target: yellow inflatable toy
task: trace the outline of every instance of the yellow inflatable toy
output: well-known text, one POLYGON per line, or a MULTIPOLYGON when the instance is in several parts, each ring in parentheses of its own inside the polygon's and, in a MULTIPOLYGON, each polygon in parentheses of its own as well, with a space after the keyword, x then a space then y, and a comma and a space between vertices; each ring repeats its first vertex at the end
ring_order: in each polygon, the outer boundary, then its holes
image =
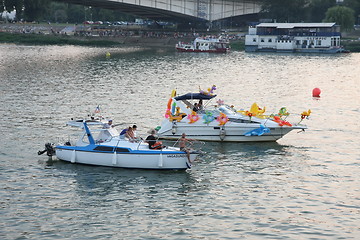
POLYGON ((262 110, 257 104, 258 103, 253 103, 251 107, 249 112, 253 113, 252 114, 252 116, 262 115, 266 110, 265 106, 262 110))
POLYGON ((305 117, 309 117, 311 113, 311 112, 310 108, 308 111, 305 111, 301 113, 301 119, 304 119, 305 117))
POLYGON ((258 106, 257 103, 253 103, 250 109, 250 111, 237 111, 242 114, 250 117, 255 116, 259 118, 265 118, 267 117, 262 115, 265 113, 266 109, 266 107, 263 108, 263 109, 258 106))
POLYGON ((176 107, 176 111, 175 115, 172 115, 172 113, 169 117, 169 121, 172 121, 170 122, 175 121, 179 122, 187 115, 184 113, 180 113, 180 107, 176 107))

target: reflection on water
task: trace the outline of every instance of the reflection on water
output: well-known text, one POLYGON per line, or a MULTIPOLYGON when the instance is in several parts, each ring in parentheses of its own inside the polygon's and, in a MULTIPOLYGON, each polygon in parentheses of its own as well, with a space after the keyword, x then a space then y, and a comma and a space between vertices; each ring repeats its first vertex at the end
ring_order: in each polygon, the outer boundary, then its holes
POLYGON ((0 112, 4 124, 0 125, 2 136, 0 147, 1 215, 3 226, 0 233, 6 239, 162 239, 266 239, 340 239, 355 239, 359 235, 358 220, 360 201, 358 183, 360 128, 358 119, 360 114, 358 54, 336 55, 250 54, 238 51, 222 55, 174 53, 173 49, 157 50, 138 48, 119 48, 111 49, 68 46, 28 46, 0 45, 0 98, 2 105, 0 112), (67 139, 69 133, 63 124, 72 117, 82 117, 100 105, 104 116, 110 116, 121 128, 137 123, 140 136, 146 137, 148 130, 160 124, 172 89, 176 88, 179 94, 208 88, 214 84, 218 87, 218 97, 240 109, 249 109, 254 102, 266 107, 268 114, 275 113, 282 107, 286 107, 296 122, 300 121, 300 113, 311 108, 312 114, 306 123, 310 129, 300 133, 293 131, 275 143, 206 143, 202 150, 206 153, 198 159, 190 171, 151 171, 105 168, 70 164, 37 155, 37 151, 43 149, 44 143, 67 139), (314 86, 323 90, 320 99, 313 99, 311 93, 314 86), (104 56, 109 50, 111 58, 104 56))

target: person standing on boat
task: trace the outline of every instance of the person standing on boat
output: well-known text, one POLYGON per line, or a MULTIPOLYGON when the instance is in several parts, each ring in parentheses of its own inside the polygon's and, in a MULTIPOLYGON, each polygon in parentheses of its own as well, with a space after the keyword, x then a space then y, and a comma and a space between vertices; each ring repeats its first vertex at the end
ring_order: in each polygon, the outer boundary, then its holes
POLYGON ((180 151, 184 151, 187 155, 188 161, 191 162, 190 157, 190 153, 191 149, 186 147, 186 145, 187 143, 192 144, 193 139, 188 139, 186 138, 186 134, 184 133, 182 133, 182 135, 180 139, 179 138, 179 143, 180 151))

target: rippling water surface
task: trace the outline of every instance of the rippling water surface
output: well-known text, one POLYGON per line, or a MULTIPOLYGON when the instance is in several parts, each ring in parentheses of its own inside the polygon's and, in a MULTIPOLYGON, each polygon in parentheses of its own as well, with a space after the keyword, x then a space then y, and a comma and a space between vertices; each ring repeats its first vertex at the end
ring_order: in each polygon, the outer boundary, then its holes
POLYGON ((235 52, 225 55, 193 54, 179 54, 171 50, 153 50, 137 48, 104 49, 69 46, 28 46, 0 45, 0 114, 2 118, 0 152, 0 238, 5 239, 304 239, 358 239, 360 235, 360 126, 359 122, 360 114, 360 54, 332 55, 254 54, 235 52), (200 158, 192 169, 185 172, 128 170, 69 164, 37 155, 37 150, 43 150, 44 143, 66 138, 65 122, 72 117, 83 117, 99 104, 104 115, 125 126, 136 123, 144 137, 149 128, 159 125, 172 89, 176 88, 179 94, 208 88, 214 83, 218 97, 240 109, 249 109, 253 101, 266 108, 268 113, 274 113, 284 106, 292 113, 296 121, 300 120, 299 113, 309 109, 313 112, 310 119, 305 122, 309 128, 305 133, 292 132, 276 143, 207 143, 203 149, 206 154, 200 158), (322 90, 321 99, 312 99, 311 92, 316 86, 322 90), (108 50, 112 54, 109 59, 104 56, 108 50))

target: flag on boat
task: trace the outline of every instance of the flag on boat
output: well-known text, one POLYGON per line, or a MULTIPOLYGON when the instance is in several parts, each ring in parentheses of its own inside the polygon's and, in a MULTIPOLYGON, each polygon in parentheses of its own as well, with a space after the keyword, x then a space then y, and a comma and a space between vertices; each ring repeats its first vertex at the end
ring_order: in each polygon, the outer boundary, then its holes
POLYGON ((95 110, 94 112, 96 113, 100 113, 100 109, 99 105, 98 105, 95 110))

